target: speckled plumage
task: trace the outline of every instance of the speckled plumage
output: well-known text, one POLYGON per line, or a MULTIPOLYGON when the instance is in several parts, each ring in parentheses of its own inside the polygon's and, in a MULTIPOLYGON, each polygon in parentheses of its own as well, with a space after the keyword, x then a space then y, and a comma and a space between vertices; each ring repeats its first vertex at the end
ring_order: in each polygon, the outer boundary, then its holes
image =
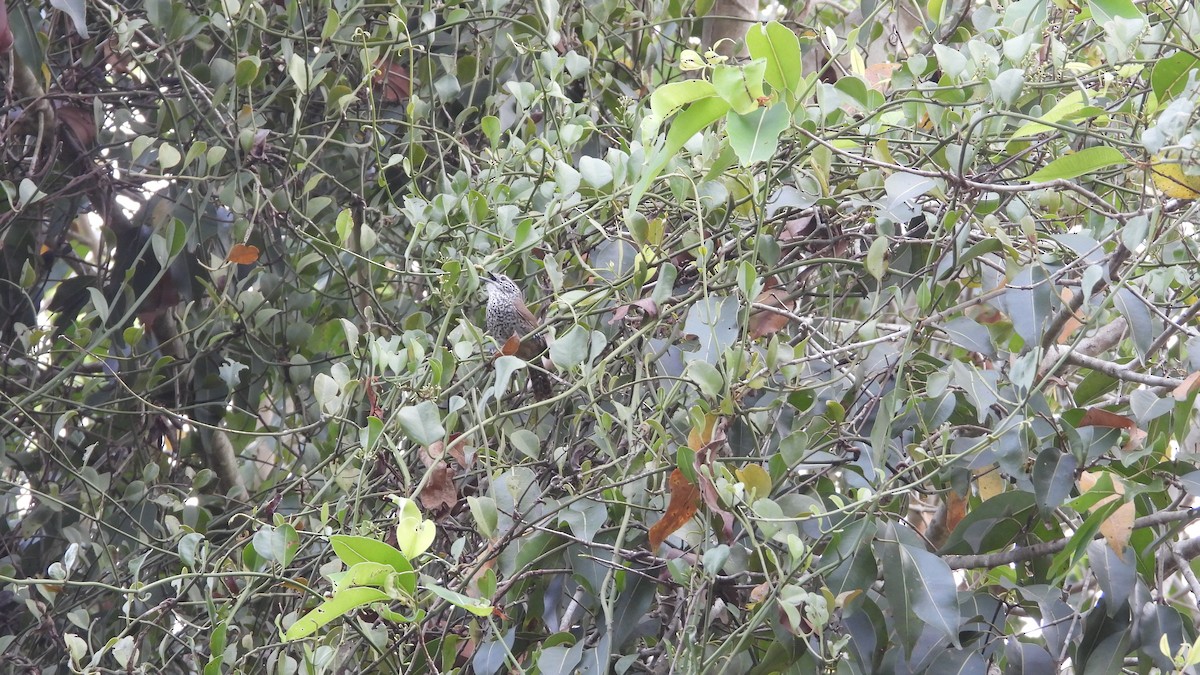
MULTIPOLYGON (((486 331, 502 346, 513 336, 524 338, 537 327, 538 322, 525 305, 522 292, 512 279, 502 274, 489 274, 483 278, 488 294, 486 310, 486 331)), ((546 349, 545 339, 540 336, 534 336, 522 340, 514 355, 528 362, 534 367, 529 367, 530 379, 535 397, 540 400, 550 397, 552 393, 550 376, 538 367, 536 360, 546 349)))

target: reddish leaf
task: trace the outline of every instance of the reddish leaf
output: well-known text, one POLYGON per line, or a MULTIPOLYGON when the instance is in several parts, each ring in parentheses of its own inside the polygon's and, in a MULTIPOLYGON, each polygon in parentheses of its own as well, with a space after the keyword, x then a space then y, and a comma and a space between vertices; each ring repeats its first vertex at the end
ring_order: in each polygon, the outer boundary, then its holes
POLYGON ((974 320, 979 323, 984 325, 995 324, 1003 321, 1005 317, 1000 311, 993 307, 989 306, 983 306, 978 313, 974 316, 974 320))
POLYGON ((260 251, 256 246, 244 244, 235 244, 230 251, 228 258, 229 262, 242 265, 247 265, 255 263, 259 259, 260 251))
POLYGON ((373 81, 374 85, 382 88, 381 99, 383 103, 404 103, 409 99, 411 90, 411 79, 407 70, 402 66, 388 59, 376 63, 377 73, 373 81))
POLYGON ((505 356, 517 354, 520 350, 521 346, 521 341, 518 335, 514 334, 507 339, 501 347, 499 351, 500 354, 505 356))
POLYGON ((1131 429, 1135 428, 1136 424, 1128 417, 1107 411, 1100 408, 1089 408, 1079 423, 1077 427, 1095 426, 1108 428, 1131 429))
MULTIPOLYGON (((1084 325, 1084 318, 1077 310, 1066 321, 1057 339, 1058 344, 1065 344, 1069 341, 1072 334, 1079 328, 1084 325)), ((1061 292, 1061 298, 1064 304, 1068 306, 1073 297, 1072 291, 1068 288, 1064 287, 1061 292)))
POLYGON ((893 72, 902 66, 897 63, 882 62, 884 63, 876 63, 866 67, 864 74, 864 79, 868 87, 876 90, 882 92, 886 91, 889 87, 893 72))
POLYGON ((652 526, 649 531, 650 551, 656 551, 666 538, 688 522, 697 511, 700 503, 700 496, 697 488, 686 480, 681 471, 677 468, 672 471, 669 477, 668 485, 671 496, 668 507, 662 518, 652 526))
POLYGON ((783 243, 799 239, 807 238, 816 231, 818 223, 816 216, 811 214, 805 216, 787 221, 783 229, 780 234, 780 242, 783 243))

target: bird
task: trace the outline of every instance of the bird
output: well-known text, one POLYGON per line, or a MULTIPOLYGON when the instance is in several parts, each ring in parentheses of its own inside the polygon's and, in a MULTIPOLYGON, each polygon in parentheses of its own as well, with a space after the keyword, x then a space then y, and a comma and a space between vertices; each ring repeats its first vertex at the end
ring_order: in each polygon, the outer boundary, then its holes
MULTIPOLYGON (((517 350, 512 354, 530 363, 538 358, 546 349, 545 339, 539 335, 525 337, 534 331, 538 324, 537 320, 526 306, 522 291, 511 278, 503 274, 489 273, 483 277, 488 295, 486 310, 486 332, 503 346, 514 337, 519 341, 517 350)), ((536 368, 529 368, 530 380, 535 398, 540 401, 549 398, 552 393, 551 379, 546 371, 536 368)))

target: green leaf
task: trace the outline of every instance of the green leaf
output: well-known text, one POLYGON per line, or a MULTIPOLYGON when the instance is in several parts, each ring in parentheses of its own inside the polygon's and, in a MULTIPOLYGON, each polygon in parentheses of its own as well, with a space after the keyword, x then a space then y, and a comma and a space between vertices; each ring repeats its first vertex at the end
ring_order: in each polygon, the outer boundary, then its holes
POLYGON ((299 536, 293 527, 287 524, 277 527, 265 525, 258 530, 253 538, 254 549, 262 559, 277 562, 286 566, 299 549, 299 536))
POLYGON ((453 605, 463 609, 477 616, 484 617, 490 616, 494 611, 489 601, 482 599, 473 598, 450 590, 437 585, 432 585, 427 588, 436 595, 453 605))
POLYGON ((736 153, 743 166, 749 166, 756 162, 769 160, 776 152, 780 135, 790 122, 790 114, 784 105, 776 105, 769 108, 758 108, 748 114, 740 115, 732 111, 727 114, 727 129, 730 145, 736 153))
POLYGON ((901 543, 896 531, 899 527, 889 524, 880 535, 880 558, 888 563, 883 566, 884 592, 892 608, 896 629, 910 654, 925 625, 930 627, 957 646, 959 625, 961 620, 958 604, 956 583, 952 571, 941 558, 923 549, 901 543))
POLYGON ((714 67, 712 83, 718 95, 729 104, 730 108, 740 114, 748 114, 761 106, 758 99, 764 96, 763 84, 766 67, 766 60, 754 60, 742 66, 721 65, 714 67))
POLYGON ((627 220, 631 219, 643 195, 669 162, 692 136, 710 125, 729 111, 729 104, 719 97, 709 97, 695 103, 674 117, 667 133, 665 146, 657 153, 639 182, 632 191, 626 216, 627 220))
POLYGON ((400 409, 397 414, 397 419, 406 436, 421 446, 428 446, 443 439, 445 435, 445 430, 441 422, 441 415, 437 404, 432 401, 424 401, 414 406, 406 406, 400 409))
POLYGON ((330 544, 338 558, 349 568, 363 562, 369 562, 385 564, 398 572, 407 573, 411 580, 403 584, 410 593, 416 592, 416 581, 414 571, 408 559, 397 549, 384 542, 366 537, 346 535, 332 535, 330 539, 330 544))
POLYGON ((1106 146, 1099 146, 1084 149, 1078 152, 1066 155, 1054 160, 1038 171, 1024 179, 1030 182, 1039 182, 1074 178, 1110 166, 1127 164, 1125 157, 1119 150, 1106 146))
MULTIPOLYGON (((85 0, 50 0, 50 4, 54 7, 64 12, 70 18, 75 29, 79 36, 85 39, 89 39, 89 32, 87 27, 86 14, 86 5, 85 0)), ((5 30, 9 30, 6 24, 5 30)))
POLYGON ((337 579, 333 589, 335 593, 346 588, 358 586, 365 586, 380 587, 390 575, 397 574, 396 570, 390 565, 384 563, 365 561, 351 566, 349 570, 337 579))
POLYGON ((299 54, 293 53, 290 57, 288 63, 288 73, 301 94, 307 94, 311 90, 313 75, 310 65, 306 59, 299 54))
POLYGON ((1007 313, 1012 322, 1014 331, 1023 339, 1026 345, 1036 345, 1040 343, 1045 327, 1052 317, 1055 298, 1053 289, 1046 270, 1040 265, 1034 264, 1021 269, 1013 278, 1004 296, 1007 313))
POLYGON ((1082 110, 1085 106, 1087 101, 1095 93, 1085 90, 1074 90, 1065 95, 1048 111, 1038 118, 1043 122, 1028 122, 1020 127, 1011 135, 1010 140, 1033 136, 1055 129, 1048 124, 1055 124, 1082 110))
POLYGON ((1117 16, 1125 19, 1146 21, 1146 17, 1139 11, 1131 0, 1090 0, 1088 4, 1094 19, 1101 27, 1117 16))
POLYGON ((717 400, 724 390, 724 380, 719 371, 712 365, 705 361, 695 360, 687 364, 685 372, 687 377, 698 386, 703 394, 711 400, 717 400))
POLYGON ((374 602, 382 602, 390 600, 389 596, 379 589, 368 587, 352 587, 340 591, 296 621, 283 635, 283 641, 287 642, 303 638, 315 633, 318 629, 355 608, 374 602))
POLYGON ((665 120, 684 106, 699 100, 718 95, 712 83, 706 80, 697 79, 679 82, 669 83, 657 88, 651 95, 650 99, 651 111, 659 123, 665 120))
POLYGON ((491 147, 494 148, 498 147, 500 139, 500 125, 499 120, 496 116, 487 115, 481 121, 481 128, 488 140, 491 147))
POLYGON ((1145 357, 1148 353, 1149 348, 1160 331, 1157 322, 1144 301, 1134 292, 1127 287, 1121 286, 1113 295, 1113 303, 1115 307, 1126 320, 1129 325, 1134 347, 1140 356, 1145 357))
POLYGON ((1200 68, 1200 59, 1185 51, 1180 51, 1155 63, 1151 75, 1151 86, 1160 104, 1179 95, 1187 84, 1190 72, 1200 68))
POLYGON ((252 84, 256 80, 261 62, 260 58, 256 56, 247 56, 240 59, 237 65, 235 73, 235 82, 238 87, 246 87, 252 84))
POLYGON ((400 550, 410 561, 427 551, 436 536, 436 527, 433 522, 419 518, 401 518, 396 528, 397 544, 400 550))
POLYGON ((877 236, 869 248, 865 261, 865 265, 867 272, 873 276, 877 281, 882 279, 887 270, 887 262, 886 257, 890 244, 889 238, 885 236, 877 236))
POLYGON ((775 91, 785 94, 789 107, 798 100, 800 84, 802 80, 802 57, 798 36, 791 30, 774 20, 764 25, 760 23, 750 27, 746 35, 746 46, 752 59, 761 59, 766 63, 764 79, 775 91))
POLYGON ((976 352, 985 356, 994 356, 995 352, 990 333, 987 328, 969 317, 963 316, 951 320, 938 327, 946 333, 952 343, 969 351, 976 352))
POLYGON ((583 326, 575 325, 563 335, 555 339, 554 343, 550 347, 550 357, 556 366, 569 370, 583 363, 588 358, 591 341, 591 332, 583 326))
POLYGON ((486 497, 468 497, 467 502, 479 533, 489 539, 495 534, 498 523, 498 513, 495 499, 486 497))

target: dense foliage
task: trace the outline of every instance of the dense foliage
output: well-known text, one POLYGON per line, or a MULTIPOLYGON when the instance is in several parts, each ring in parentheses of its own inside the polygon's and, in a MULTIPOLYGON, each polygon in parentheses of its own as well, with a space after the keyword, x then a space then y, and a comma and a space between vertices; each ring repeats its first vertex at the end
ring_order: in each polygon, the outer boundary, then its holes
POLYGON ((732 13, 744 2, 357 2, 349 0, 0 0, 0 58, 5 72, 0 253, 0 668, 6 672, 839 672, 1168 672, 1200 661, 1195 497, 1200 496, 1200 273, 1196 199, 1200 185, 1200 13, 1192 3, 1044 0, 807 7, 772 22, 742 21, 726 43, 699 19, 732 13), (513 276, 550 337, 546 358, 527 363, 483 333, 483 273, 513 276), (526 388, 531 367, 551 370, 554 395, 538 402, 526 388))

